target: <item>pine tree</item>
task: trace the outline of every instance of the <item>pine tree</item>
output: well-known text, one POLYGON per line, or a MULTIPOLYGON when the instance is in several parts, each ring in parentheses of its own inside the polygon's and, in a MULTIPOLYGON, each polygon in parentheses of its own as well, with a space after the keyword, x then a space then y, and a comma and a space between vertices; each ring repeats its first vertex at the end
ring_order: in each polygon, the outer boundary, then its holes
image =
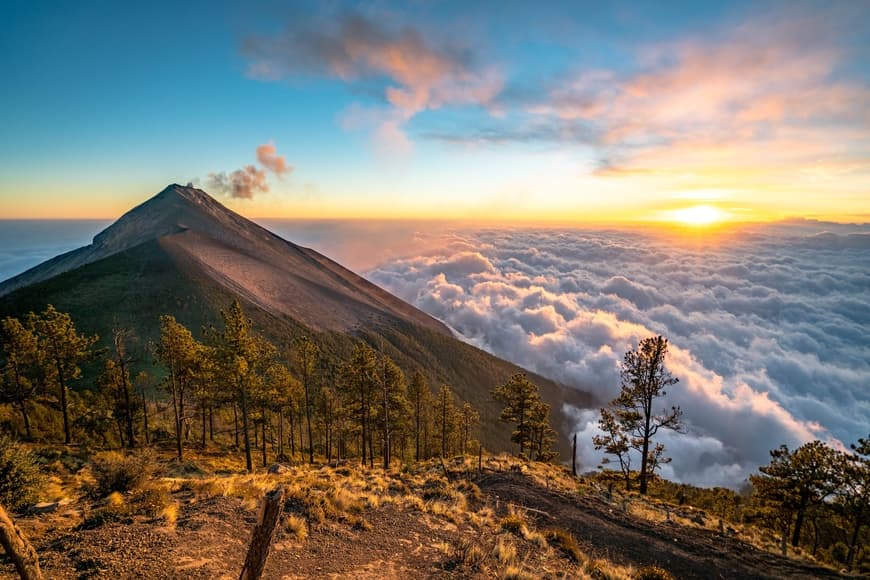
POLYGON ((438 393, 436 401, 435 420, 441 457, 447 457, 453 449, 453 442, 457 435, 458 419, 459 411, 456 405, 453 393, 449 386, 443 384, 438 393))
POLYGON ((370 464, 373 464, 372 447, 371 422, 373 414, 374 399, 380 385, 376 353, 367 345, 363 343, 358 343, 352 353, 351 358, 344 366, 343 370, 342 391, 345 396, 346 406, 358 425, 360 433, 360 450, 362 465, 366 464, 367 452, 370 464))
POLYGON ((501 421, 517 424, 511 436, 511 441, 519 445, 519 453, 522 457, 534 438, 530 416, 540 401, 537 386, 528 379, 525 374, 514 374, 505 384, 495 388, 492 392, 493 397, 498 401, 502 402, 505 406, 500 415, 501 421))
POLYGON ((550 425, 550 405, 539 400, 532 408, 529 414, 529 422, 531 435, 530 448, 530 458, 533 450, 534 452, 534 460, 547 462, 555 459, 559 455, 551 448, 556 441, 556 432, 550 425))
POLYGON ((0 324, 0 344, 4 354, 1 381, 3 400, 11 403, 22 416, 25 438, 32 439, 32 432, 28 408, 28 403, 34 398, 38 383, 39 358, 38 339, 32 328, 24 325, 16 318, 6 317, 0 324))
POLYGON ((480 414, 470 403, 466 402, 462 405, 461 414, 462 446, 462 455, 468 454, 468 447, 474 431, 480 422, 480 414))
MULTIPOLYGON (((631 442, 629 437, 621 427, 614 413, 607 409, 602 409, 599 421, 599 430, 603 433, 592 438, 596 450, 604 450, 605 454, 615 456, 624 480, 626 492, 631 490, 631 442)), ((602 460, 602 465, 610 464, 611 460, 605 456, 602 460)))
POLYGON ((621 368, 622 387, 619 396, 611 402, 612 412, 618 425, 619 434, 611 438, 611 442, 617 449, 619 440, 623 437, 627 437, 631 447, 641 454, 640 485, 639 491, 643 495, 647 493, 649 479, 660 464, 670 462, 669 458, 664 457, 664 446, 652 440, 661 428, 680 432, 682 428, 680 407, 674 407, 656 414, 653 408, 654 400, 667 394, 665 389, 679 381, 665 367, 665 360, 668 348, 668 340, 660 336, 641 339, 637 349, 626 352, 621 368))
POLYGON ((230 380, 242 417, 242 434, 245 454, 246 468, 250 473, 253 469, 251 438, 252 412, 257 403, 256 392, 262 384, 264 371, 268 366, 273 353, 265 351, 266 343, 254 334, 251 321, 245 315, 239 301, 235 299, 228 309, 221 311, 224 327, 215 350, 219 371, 230 380))
POLYGON ((129 368, 132 358, 129 353, 129 345, 132 335, 132 330, 116 327, 112 331, 112 343, 114 350, 115 361, 117 365, 117 391, 120 397, 121 404, 119 408, 124 422, 126 434, 126 445, 131 448, 136 446, 135 436, 134 417, 135 412, 131 392, 132 388, 129 368))
POLYGON ((849 548, 846 558, 846 563, 850 567, 854 565, 859 546, 859 539, 862 527, 870 525, 870 464, 870 435, 866 439, 860 438, 857 443, 851 445, 852 453, 842 453, 837 464, 841 484, 836 493, 835 504, 846 518, 850 525, 851 529, 849 536, 849 548))
POLYGON ((35 331, 38 338, 38 349, 45 355, 40 358, 43 365, 43 373, 48 383, 53 384, 59 391, 64 433, 64 444, 71 444, 71 425, 68 406, 68 393, 70 382, 79 379, 81 375, 80 364, 92 356, 91 348, 98 341, 98 336, 87 336, 78 332, 72 319, 69 314, 57 311, 52 305, 48 305, 44 311, 38 315, 32 312, 28 314, 28 326, 35 331))
POLYGON ((803 445, 792 452, 784 445, 777 449, 770 451, 771 458, 770 465, 759 467, 760 475, 750 475, 750 480, 758 496, 773 503, 783 514, 787 529, 793 515, 794 523, 791 546, 798 547, 805 517, 809 508, 826 500, 839 488, 840 482, 837 469, 838 452, 820 441, 813 441, 803 445))
POLYGON ((159 342, 155 349, 155 356, 166 368, 168 372, 164 384, 172 399, 176 442, 176 450, 178 462, 183 460, 183 425, 186 418, 185 412, 186 398, 190 394, 203 353, 203 346, 194 339, 190 331, 183 325, 177 322, 173 316, 165 315, 161 317, 161 334, 159 342))
POLYGON ((136 376, 134 380, 135 388, 139 398, 139 404, 141 404, 143 424, 143 433, 146 445, 150 445, 151 441, 150 439, 148 407, 146 397, 146 393, 153 383, 147 372, 141 370, 136 376))
POLYGON ((413 432, 415 444, 415 460, 419 461, 428 456, 428 442, 432 417, 431 409, 432 403, 432 394, 429 386, 424 376, 420 371, 415 371, 408 389, 408 395, 411 405, 413 424, 413 432))
POLYGON ((126 412, 125 405, 122 393, 122 372, 113 358, 107 358, 104 362, 104 367, 97 381, 103 398, 107 403, 111 403, 110 408, 106 409, 110 414, 116 424, 118 439, 121 447, 130 446, 125 429, 126 422, 125 420, 126 412))
POLYGON ((379 402, 377 414, 377 422, 381 437, 383 466, 387 470, 391 462, 393 441, 396 436, 404 433, 407 428, 407 421, 410 414, 410 405, 407 398, 407 389, 404 374, 398 366, 387 356, 382 353, 379 357, 379 402))
POLYGON ((303 336, 296 340, 293 350, 293 358, 296 362, 298 373, 301 379, 304 395, 304 409, 307 427, 309 464, 313 464, 314 458, 311 412, 313 412, 315 371, 317 365, 319 353, 319 346, 308 336, 303 336))

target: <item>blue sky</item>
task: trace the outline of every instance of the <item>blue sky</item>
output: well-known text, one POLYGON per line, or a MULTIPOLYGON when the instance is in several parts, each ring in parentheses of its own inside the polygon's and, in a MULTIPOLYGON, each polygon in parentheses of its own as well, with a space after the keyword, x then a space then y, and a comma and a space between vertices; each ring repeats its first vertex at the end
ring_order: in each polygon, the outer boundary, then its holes
POLYGON ((624 3, 603 8, 599 3, 401 3, 157 3, 77 2, 49 6, 13 1, 0 8, 4 24, 0 53, 5 79, 0 98, 0 217, 113 217, 172 182, 194 181, 246 215, 318 217, 441 217, 474 219, 611 220, 656 219, 687 203, 713 205, 723 220, 768 219, 797 215, 861 221, 870 213, 870 125, 866 29, 870 10, 861 3, 624 3), (256 148, 269 142, 292 169, 278 175, 257 162, 256 148), (243 188, 222 191, 210 174, 224 175, 223 185, 247 174, 264 183, 255 193, 243 188))

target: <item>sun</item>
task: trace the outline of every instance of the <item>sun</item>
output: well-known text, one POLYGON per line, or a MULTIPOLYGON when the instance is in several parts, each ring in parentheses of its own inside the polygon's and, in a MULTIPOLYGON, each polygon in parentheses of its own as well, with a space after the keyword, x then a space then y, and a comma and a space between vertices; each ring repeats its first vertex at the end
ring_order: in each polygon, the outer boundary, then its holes
POLYGON ((669 216, 671 220, 687 226, 700 227, 710 226, 722 222, 727 218, 727 214, 715 206, 707 205, 697 205, 671 211, 669 216))

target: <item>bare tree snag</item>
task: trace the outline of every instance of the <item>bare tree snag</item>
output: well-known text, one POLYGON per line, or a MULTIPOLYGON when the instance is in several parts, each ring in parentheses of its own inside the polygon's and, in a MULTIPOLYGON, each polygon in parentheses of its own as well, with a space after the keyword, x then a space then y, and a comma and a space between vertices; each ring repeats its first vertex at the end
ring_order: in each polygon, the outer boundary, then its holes
POLYGON ((262 575, 270 549, 272 537, 283 508, 285 492, 284 487, 279 485, 265 496, 260 508, 257 522, 253 530, 245 562, 240 575, 240 580, 258 580, 262 575))
POLYGON ((575 477, 577 476, 576 465, 577 441, 577 434, 576 431, 573 435, 572 454, 572 476, 575 477))
POLYGON ((19 575, 22 580, 39 580, 43 578, 40 568, 36 551, 15 525, 3 507, 0 505, 0 541, 6 553, 13 562, 19 575))

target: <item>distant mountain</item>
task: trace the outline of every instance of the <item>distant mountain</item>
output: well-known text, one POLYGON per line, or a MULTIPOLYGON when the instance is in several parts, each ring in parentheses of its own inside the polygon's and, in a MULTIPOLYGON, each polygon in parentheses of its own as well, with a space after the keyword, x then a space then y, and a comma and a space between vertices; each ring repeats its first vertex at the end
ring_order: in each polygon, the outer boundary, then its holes
MULTIPOLYGON (((303 330, 315 333, 325 349, 338 356, 346 356, 357 338, 383 349, 409 374, 418 367, 427 375, 434 390, 443 382, 451 386, 459 396, 480 408, 484 417, 483 442, 490 450, 507 447, 507 427, 497 422, 498 408, 488 395, 491 388, 523 369, 456 339, 445 325, 319 253, 287 241, 226 208, 202 190, 173 185, 131 210, 95 237, 91 245, 58 256, 0 284, 0 316, 23 316, 27 311, 43 309, 49 303, 72 314, 80 328, 107 338, 114 324, 134 328, 140 339, 140 352, 145 353, 145 344, 159 335, 159 315, 170 313, 197 333, 203 326, 219 323, 221 309, 237 296, 261 332, 281 346, 303 330)), ((564 422, 560 409, 565 401, 581 405, 593 404, 590 396, 529 373, 551 405, 557 428, 564 422)))

